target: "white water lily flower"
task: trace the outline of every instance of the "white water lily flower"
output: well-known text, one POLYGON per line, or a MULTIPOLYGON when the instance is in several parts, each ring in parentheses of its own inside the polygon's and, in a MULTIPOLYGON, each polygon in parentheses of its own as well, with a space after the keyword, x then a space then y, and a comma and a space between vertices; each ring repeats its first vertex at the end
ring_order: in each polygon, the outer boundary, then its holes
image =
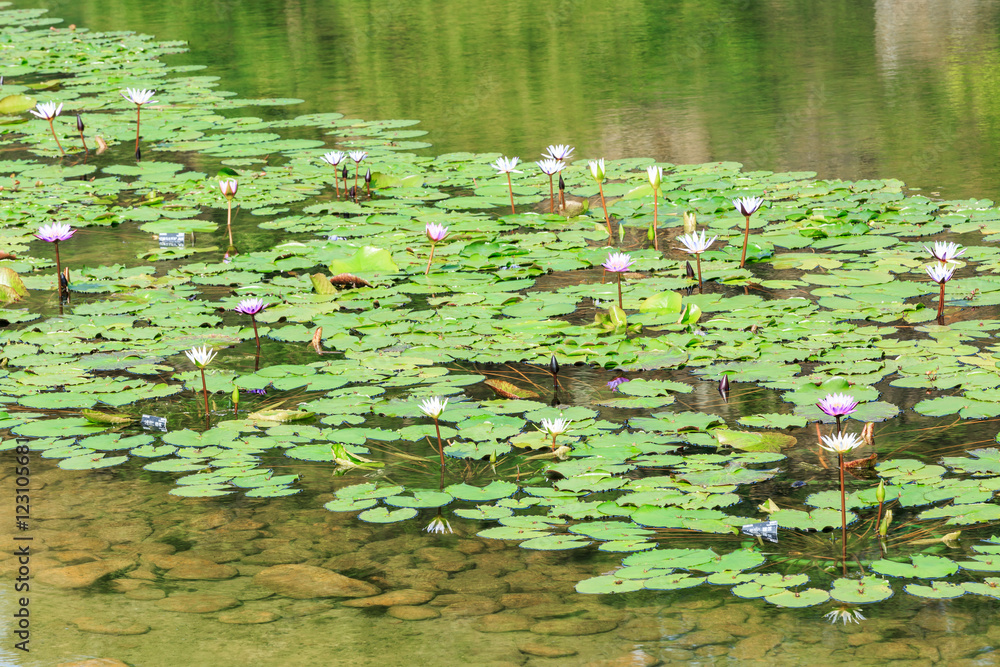
POLYGON ((441 534, 446 533, 453 533, 453 530, 447 520, 440 516, 433 519, 428 526, 423 529, 428 532, 441 534))
POLYGON ((39 118, 46 120, 51 120, 60 114, 63 106, 60 102, 57 106, 56 102, 47 102, 43 103, 38 103, 34 109, 28 111, 39 118))
POLYGON ((622 273, 627 271, 635 261, 628 253, 610 253, 605 261, 601 266, 609 272, 622 273))
POLYGON ((219 186, 222 193, 227 199, 232 199, 237 194, 238 188, 238 183, 237 179, 228 179, 219 181, 219 186))
POLYGON ((348 155, 354 161, 359 164, 368 156, 367 152, 363 151, 350 151, 348 155))
POLYGON ((566 166, 564 162, 556 159, 549 158, 536 162, 541 171, 546 174, 551 176, 563 170, 566 166))
POLYGON ((924 246, 925 250, 940 262, 952 262, 955 258, 964 254, 967 249, 956 243, 950 242, 941 242, 939 241, 934 243, 933 249, 924 246))
POLYGON ((663 168, 656 165, 647 166, 647 174, 651 185, 655 191, 660 187, 663 177, 663 168))
POLYGON ((155 90, 151 90, 127 88, 125 92, 120 92, 121 95, 127 100, 139 106, 144 104, 156 102, 157 101, 151 99, 155 92, 155 90))
POLYGON ((597 181, 602 183, 605 178, 605 173, 606 175, 604 158, 600 158, 599 160, 593 161, 589 161, 589 165, 593 178, 597 181))
POLYGON ((549 153, 542 153, 543 157, 546 158, 565 162, 570 158, 574 150, 574 147, 567 145, 549 145, 547 149, 549 153))
POLYGON ((434 419, 438 419, 443 412, 447 404, 448 400, 447 398, 434 397, 425 400, 420 403, 420 409, 428 416, 434 419))
POLYGON ((195 366, 202 369, 206 367, 214 358, 217 354, 215 350, 210 348, 207 345, 203 347, 194 347, 189 351, 185 351, 186 355, 195 366))
POLYGON ((557 436, 565 433, 568 429, 570 423, 570 420, 561 417, 554 419, 541 419, 541 428, 550 436, 557 436))
POLYGON ((952 278, 956 268, 955 265, 938 263, 925 267, 926 272, 933 281, 940 284, 944 284, 952 278))
POLYGON ((680 249, 689 254, 700 254, 706 251, 714 242, 718 237, 714 236, 710 239, 706 240, 706 234, 703 229, 700 234, 694 233, 678 236, 677 240, 685 247, 680 249))
POLYGON ((862 620, 867 620, 865 616, 862 615, 860 611, 856 609, 841 608, 832 611, 824 615, 825 619, 829 620, 830 623, 835 624, 839 619, 845 625, 849 622, 858 623, 862 620))
POLYGON ((831 436, 822 436, 821 448, 834 453, 843 454, 848 452, 864 444, 862 439, 856 434, 850 434, 843 433, 831 436))
POLYGON ((333 166, 337 166, 347 157, 345 153, 341 151, 332 151, 325 154, 321 157, 324 161, 333 166))
POLYGON ((732 200, 734 206, 743 216, 750 216, 760 208, 764 201, 761 197, 745 197, 732 200))
POLYGON ((519 157, 508 158, 504 156, 497 159, 496 162, 491 164, 492 167, 498 170, 498 173, 524 173, 516 169, 516 167, 520 161, 519 157))

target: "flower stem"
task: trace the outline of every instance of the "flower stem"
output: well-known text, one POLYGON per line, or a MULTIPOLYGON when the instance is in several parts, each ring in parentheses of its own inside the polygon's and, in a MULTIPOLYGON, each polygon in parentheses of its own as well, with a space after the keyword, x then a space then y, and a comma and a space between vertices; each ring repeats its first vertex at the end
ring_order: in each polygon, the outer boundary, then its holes
POLYGON ((744 217, 746 221, 744 238, 742 251, 740 268, 744 268, 745 264, 745 260, 748 242, 749 231, 750 227, 750 216, 748 215, 744 217))
POLYGON ((340 181, 338 170, 334 166, 334 173, 335 179, 334 177, 336 196, 339 201, 340 198, 339 180, 340 181))
POLYGON ((57 268, 57 273, 56 277, 57 285, 57 291, 60 297, 62 296, 63 292, 61 278, 62 275, 60 258, 59 251, 59 241, 54 241, 53 246, 54 244, 56 258, 57 268))
POLYGON ((945 294, 945 282, 940 282, 939 304, 937 314, 938 323, 943 325, 944 321, 943 315, 943 311, 945 294))
MULTIPOLYGON (((654 210, 653 235, 654 249, 658 250, 657 220, 658 216, 658 191, 654 188, 653 196, 654 198, 654 210)), ((700 275, 700 257, 699 260, 699 285, 701 284, 700 275)))
POLYGON ((85 141, 84 134, 82 130, 81 129, 80 134, 81 142, 85 151, 86 152, 84 153, 89 155, 89 150, 85 141))
POLYGON ((260 352, 260 341, 258 333, 257 324, 256 326, 255 315, 250 315, 255 335, 256 345, 256 353, 259 358, 260 352))
POLYGON ((208 418, 209 414, 209 406, 208 399, 207 384, 205 376, 205 372, 204 368, 200 368, 203 384, 203 388, 204 406, 206 418, 208 418))
POLYGON ((229 245, 232 246, 234 245, 233 240, 231 226, 232 213, 232 209, 231 205, 232 199, 227 200, 228 205, 227 216, 227 227, 229 239, 229 245))
POLYGON ((507 172, 509 190, 511 206, 512 215, 516 214, 514 205, 514 201, 513 197, 511 176, 510 172, 507 172))
POLYGON ((360 164, 360 162, 356 162, 355 179, 354 185, 355 189, 355 193, 357 191, 358 179, 358 172, 360 164))
POLYGON ((56 142, 62 156, 66 156, 63 150, 56 134, 54 130, 54 124, 53 126, 54 119, 49 117, 50 128, 52 135, 56 142))
POLYGON ((136 135, 135 150, 137 151, 139 150, 140 128, 140 118, 141 106, 137 105, 137 124, 136 135))
POLYGON ((619 308, 623 310, 622 292, 621 287, 621 272, 616 273, 617 277, 618 297, 619 304, 619 308))
POLYGON ((698 277, 699 287, 699 293, 703 293, 703 285, 701 268, 700 261, 700 253, 696 253, 696 261, 698 277))
POLYGON ((837 433, 838 435, 842 434, 841 417, 840 415, 835 415, 835 417, 837 425, 837 433))
POLYGON ((552 174, 549 174, 550 186, 550 213, 554 213, 555 207, 554 193, 553 176, 552 174))
POLYGON ((599 189, 602 205, 604 211, 609 237, 612 237, 613 235, 609 217, 606 203, 603 191, 603 186, 601 182, 599 182, 599 189))
POLYGON ((838 453, 838 462, 841 497, 842 521, 842 532, 843 554, 844 566, 846 569, 846 547, 847 543, 846 514, 846 500, 845 493, 844 470, 844 462, 842 453, 838 453))
POLYGON ((434 257, 435 245, 436 244, 432 243, 431 248, 429 259, 425 271, 425 275, 428 275, 434 257))
POLYGON ((443 470, 445 465, 445 461, 443 453, 443 446, 438 420, 435 416, 434 420, 437 436, 440 459, 440 463, 443 470))

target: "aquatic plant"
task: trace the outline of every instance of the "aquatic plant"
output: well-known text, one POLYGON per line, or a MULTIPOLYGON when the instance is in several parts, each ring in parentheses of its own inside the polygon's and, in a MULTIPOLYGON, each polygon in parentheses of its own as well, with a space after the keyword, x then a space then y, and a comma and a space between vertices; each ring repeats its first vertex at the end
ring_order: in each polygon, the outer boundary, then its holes
POLYGON ((652 228, 652 233, 654 248, 658 250, 657 221, 658 215, 658 204, 659 192, 663 177, 663 171, 662 167, 655 165, 650 165, 647 169, 648 178, 653 191, 654 214, 652 228))
POLYGON ((355 174, 354 187, 356 191, 358 183, 358 175, 360 163, 369 156, 366 151, 355 150, 348 153, 348 157, 355 162, 355 174))
POLYGON ((256 315, 263 311, 267 306, 263 299, 255 297, 241 300, 234 309, 235 312, 247 315, 251 318, 256 344, 256 357, 259 364, 260 350, 260 341, 256 321, 256 315))
POLYGON ((703 285, 701 267, 701 254, 708 250, 717 238, 716 236, 706 240, 706 234, 703 229, 699 235, 694 233, 678 236, 677 239, 684 247, 680 249, 689 254, 695 255, 696 259, 699 290, 703 292, 703 285))
POLYGON ((609 254, 606 260, 602 265, 605 270, 616 274, 618 293, 618 307, 623 309, 623 304, 621 286, 621 279, 622 273, 627 272, 634 262, 634 260, 628 253, 614 252, 609 254))
POLYGON ((867 618, 861 613, 859 609, 847 606, 841 606, 834 610, 824 614, 824 618, 832 624, 836 624, 839 620, 845 625, 852 623, 858 624, 867 618))
POLYGON ((925 245, 925 250, 941 263, 947 263, 952 262, 958 257, 964 254, 967 249, 954 242, 946 242, 936 241, 932 248, 925 245))
POLYGON ((53 244, 57 266, 56 281, 57 290, 61 299, 64 292, 62 284, 62 279, 63 275, 59 251, 59 242, 67 240, 73 236, 76 232, 69 224, 63 223, 52 223, 40 226, 35 237, 43 241, 48 242, 53 244))
POLYGON ((503 155, 495 161, 491 166, 500 173, 507 175, 508 189, 510 198, 511 214, 515 214, 511 175, 513 173, 524 173, 516 169, 520 157, 509 158, 503 155))
POLYGON ((85 153, 89 153, 89 151, 85 140, 84 133, 85 126, 81 114, 77 112, 76 117, 76 125, 85 153))
POLYGON ((431 245, 428 262, 425 271, 425 275, 429 274, 430 267, 433 261, 436 244, 444 239, 448 233, 448 227, 434 223, 427 223, 425 227, 425 233, 431 245))
POLYGON ((206 418, 210 416, 209 408, 207 384, 205 374, 205 369, 210 362, 215 358, 217 352, 206 345, 202 347, 194 347, 185 353, 188 359, 200 370, 203 388, 204 408, 206 418))
POLYGON ((238 189, 238 179, 226 179, 219 181, 220 190, 227 201, 227 228, 229 240, 229 245, 230 249, 235 248, 232 233, 231 223, 232 221, 232 201, 236 196, 238 189))
POLYGON ((755 196, 749 196, 732 200, 733 205, 739 213, 745 217, 745 229, 740 264, 740 268, 745 268, 746 253, 749 235, 750 223, 751 216, 760 208, 763 203, 763 199, 755 196))
POLYGON ((822 436, 820 447, 825 450, 836 453, 838 457, 838 464, 841 504, 842 536, 844 567, 846 572, 847 526, 847 516, 844 471, 844 455, 865 443, 855 434, 846 434, 839 432, 832 436, 822 436))
POLYGON ((824 414, 834 417, 836 421, 838 435, 842 432, 841 417, 852 414, 857 408, 858 402, 853 396, 842 393, 831 393, 822 398, 816 405, 824 414))
POLYGON ((604 194, 603 184, 606 175, 604 158, 599 158, 601 159, 589 161, 589 167, 593 178, 598 184, 600 196, 607 226, 608 236, 613 236, 608 210, 604 194))
POLYGON ((46 102, 44 103, 38 103, 34 109, 28 110, 34 115, 49 122, 51 133, 58 146, 61 155, 65 155, 62 147, 55 132, 53 123, 55 118, 60 114, 63 106, 61 103, 57 105, 55 102, 46 102))
POLYGON ((549 176, 550 195, 550 213, 554 213, 555 209, 555 200, 553 180, 554 175, 558 173, 565 168, 565 163, 559 160, 548 158, 536 162, 541 171, 549 176))
POLYGON ((559 418, 541 420, 541 428, 551 439, 551 451, 556 452, 556 440, 557 436, 565 434, 569 428, 570 420, 563 418, 560 414, 559 418))
MULTIPOLYGON (((338 173, 336 167, 342 163, 346 159, 347 155, 341 151, 331 151, 322 155, 321 159, 335 168, 334 173, 335 192, 338 199, 340 198, 340 193, 338 173)), ((345 184, 345 195, 346 193, 346 182, 345 184)))
POLYGON ((925 267, 926 274, 935 282, 939 284, 939 300, 937 312, 937 320, 939 324, 944 324, 944 318, 943 313, 945 294, 945 284, 953 277, 956 267, 951 264, 939 262, 925 267))
POLYGON ((136 105, 136 130, 135 153, 138 159, 140 152, 139 146, 140 134, 140 119, 141 107, 145 104, 158 102, 151 99, 155 93, 154 90, 128 88, 120 93, 126 100, 136 105))
POLYGON ((439 509, 435 518, 422 530, 436 534, 453 533, 450 523, 443 517, 439 509))
POLYGON ((444 449, 439 422, 439 417, 443 412, 448 402, 447 398, 434 397, 422 401, 419 406, 422 412, 433 419, 437 436, 437 440, 440 458, 441 467, 443 468, 445 464, 444 455, 444 449))

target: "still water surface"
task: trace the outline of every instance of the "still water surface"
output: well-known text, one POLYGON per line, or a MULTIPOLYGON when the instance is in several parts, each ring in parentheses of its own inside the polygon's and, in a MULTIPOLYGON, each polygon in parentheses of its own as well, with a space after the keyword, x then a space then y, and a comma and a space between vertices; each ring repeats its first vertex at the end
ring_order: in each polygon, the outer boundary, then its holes
POLYGON ((497 152, 533 160, 549 143, 572 143, 584 158, 646 156, 677 163, 737 160, 750 169, 817 172, 821 178, 894 178, 946 198, 993 197, 1000 174, 1000 101, 995 92, 1000 57, 999 2, 983 0, 826 0, 718 0, 590 2, 572 0, 471 3, 454 0, 387 0, 379 3, 344 0, 225 0, 158 3, 129 0, 16 0, 17 7, 49 6, 52 15, 94 30, 135 30, 190 43, 190 53, 173 57, 172 62, 210 66, 208 73, 221 77, 221 88, 246 97, 293 97, 306 101, 286 114, 332 111, 367 119, 410 118, 421 120, 435 154, 454 151, 497 152))

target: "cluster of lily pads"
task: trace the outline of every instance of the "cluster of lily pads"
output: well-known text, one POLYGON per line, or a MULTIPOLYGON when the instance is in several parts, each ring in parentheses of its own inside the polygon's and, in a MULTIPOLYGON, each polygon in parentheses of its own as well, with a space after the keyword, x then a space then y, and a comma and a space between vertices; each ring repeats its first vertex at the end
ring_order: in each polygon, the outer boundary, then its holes
POLYGON ((137 461, 145 470, 176 473, 176 495, 277 497, 302 491, 300 477, 267 467, 275 453, 343 475, 327 508, 385 524, 433 512, 432 531, 450 531, 443 508, 484 537, 519 541, 527 549, 586 548, 628 554, 616 572, 579 583, 582 593, 675 589, 708 583, 785 606, 882 600, 893 592, 889 577, 908 577, 904 591, 918 596, 994 595, 998 539, 986 533, 999 518, 1000 456, 993 446, 928 462, 915 453, 879 462, 875 469, 897 522, 863 576, 834 576, 839 555, 820 532, 816 559, 770 556, 740 528, 767 518, 782 528, 780 545, 847 522, 858 541, 876 533, 877 483, 852 481, 842 497, 831 474, 799 507, 753 504, 749 490, 784 478, 785 453, 817 448, 812 431, 784 431, 833 420, 815 405, 828 393, 847 393, 860 403, 849 418, 880 423, 905 410, 954 420, 1000 417, 1000 380, 992 337, 1000 322, 982 317, 1000 302, 1000 249, 986 244, 1000 234, 1000 211, 988 200, 940 201, 906 192, 899 181, 816 179, 814 173, 745 172, 734 162, 674 166, 647 158, 571 162, 519 171, 496 154, 423 155, 413 121, 363 121, 332 112, 265 121, 237 110, 294 100, 243 100, 215 89, 213 79, 157 59, 181 48, 132 34, 58 30, 36 10, 0 11, 0 28, 11 59, 0 96, 6 160, 0 160, 2 221, 0 368, 2 450, 21 442, 68 470, 107 468, 137 461), (930 554, 952 526, 977 526, 985 538, 965 560, 930 554), (614 387, 561 388, 552 361, 566 369, 578 363, 619 376, 614 387), (702 389, 720 381, 772 390, 774 400, 757 403, 727 390, 731 424, 702 389), (949 275, 924 273, 925 242, 947 232, 967 248, 943 260, 949 275), (330 146, 366 154, 370 196, 360 197, 357 159, 353 195, 330 146), (921 389, 927 396, 903 407, 879 399, 886 386, 921 389), (141 430, 139 416, 160 411, 167 417, 167 432, 141 430), (157 101, 122 100, 121 85, 157 94, 157 101), (677 546, 691 536, 730 536, 705 546, 677 546), (78 230, 56 262, 47 253, 69 239, 63 228, 78 230), (124 248, 115 264, 104 263, 111 242, 124 248), (518 364, 520 376, 498 375, 498 364, 518 364), (809 569, 827 589, 803 589, 809 569), (163 245, 162 234, 184 235, 184 245, 163 245), (54 109, 85 119, 86 133, 54 109), (550 177, 559 173, 560 215, 550 177), (687 254, 695 254, 699 273, 688 272, 687 254), (508 385, 494 397, 484 383, 508 385))

